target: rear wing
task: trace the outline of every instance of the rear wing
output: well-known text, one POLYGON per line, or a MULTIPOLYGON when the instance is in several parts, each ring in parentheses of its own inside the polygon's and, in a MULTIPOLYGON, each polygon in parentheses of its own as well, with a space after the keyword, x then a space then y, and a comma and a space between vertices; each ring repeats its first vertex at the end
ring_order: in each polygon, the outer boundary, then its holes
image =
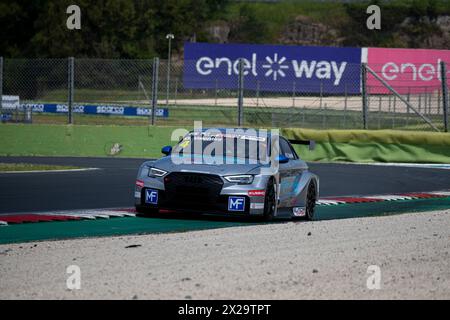
POLYGON ((309 150, 314 150, 316 145, 316 144, 314 140, 303 140, 289 139, 289 142, 294 145, 307 145, 309 146, 309 150))

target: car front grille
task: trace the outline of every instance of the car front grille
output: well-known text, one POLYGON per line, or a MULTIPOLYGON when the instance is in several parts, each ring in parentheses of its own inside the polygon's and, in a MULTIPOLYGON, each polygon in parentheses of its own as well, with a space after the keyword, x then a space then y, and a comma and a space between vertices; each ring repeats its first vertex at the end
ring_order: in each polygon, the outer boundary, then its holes
POLYGON ((203 205, 217 203, 222 189, 223 183, 222 179, 216 175, 194 173, 176 172, 172 172, 164 178, 165 189, 165 193, 168 201, 175 203, 181 206, 186 206, 184 205, 200 207, 203 205))

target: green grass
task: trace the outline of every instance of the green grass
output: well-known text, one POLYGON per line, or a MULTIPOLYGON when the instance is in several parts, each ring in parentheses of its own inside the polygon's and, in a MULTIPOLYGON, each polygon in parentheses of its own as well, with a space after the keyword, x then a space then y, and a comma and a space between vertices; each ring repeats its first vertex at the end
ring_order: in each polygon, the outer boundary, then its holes
POLYGON ((58 170, 79 169, 79 167, 71 166, 50 165, 40 164, 18 163, 0 163, 0 172, 5 172, 26 171, 41 171, 46 170, 44 171, 58 170))
POLYGON ((28 125, 2 124, 0 128, 0 154, 6 156, 110 156, 112 147, 117 143, 121 145, 121 151, 115 156, 130 157, 147 157, 151 158, 160 156, 161 146, 176 143, 171 141, 171 135, 175 127, 125 126, 119 126, 107 125, 103 126, 73 125, 28 125))
MULTIPOLYGON (((27 125, 1 124, 0 129, 0 155, 7 156, 96 156, 111 157, 111 148, 118 143, 121 151, 114 157, 142 157, 153 158, 161 156, 161 147, 165 145, 174 145, 183 133, 179 133, 171 140, 174 130, 182 128, 189 131, 193 126, 141 126, 109 125, 27 125)), ((297 146, 299 153, 303 159, 315 161, 348 161, 369 162, 373 161, 398 162, 450 163, 450 134, 441 133, 417 132, 413 133, 387 130, 313 130, 284 128, 281 133, 289 138, 308 140, 313 138, 317 143, 315 151, 308 151, 305 146, 297 146)))

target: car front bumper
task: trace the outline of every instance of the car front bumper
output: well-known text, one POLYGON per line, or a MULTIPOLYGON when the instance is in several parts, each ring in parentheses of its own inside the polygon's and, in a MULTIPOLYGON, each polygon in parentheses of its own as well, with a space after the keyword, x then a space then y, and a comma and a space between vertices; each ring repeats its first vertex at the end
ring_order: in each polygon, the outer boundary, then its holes
POLYGON ((265 190, 258 184, 240 185, 224 184, 219 194, 213 197, 208 197, 208 195, 193 195, 189 194, 181 196, 164 189, 164 184, 152 182, 157 179, 149 179, 145 182, 144 187, 136 186, 134 195, 135 199, 135 205, 144 208, 149 208, 182 212, 210 213, 213 214, 239 215, 244 215, 259 216, 264 214, 264 196, 265 190), (235 198, 244 199, 243 210, 234 210, 230 209, 230 201, 237 199, 235 198), (153 190, 157 191, 157 199, 156 203, 148 203, 146 194, 147 190, 153 190))

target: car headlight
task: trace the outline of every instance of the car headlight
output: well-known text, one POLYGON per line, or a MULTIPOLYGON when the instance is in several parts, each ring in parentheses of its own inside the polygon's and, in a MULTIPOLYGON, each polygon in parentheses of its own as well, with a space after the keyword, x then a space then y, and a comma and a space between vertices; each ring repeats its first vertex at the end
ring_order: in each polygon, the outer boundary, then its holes
POLYGON ((167 174, 167 171, 166 171, 152 167, 149 167, 148 177, 162 177, 167 174))
POLYGON ((228 182, 240 184, 251 184, 253 181, 254 176, 252 175, 235 175, 233 176, 226 176, 224 177, 228 182))

